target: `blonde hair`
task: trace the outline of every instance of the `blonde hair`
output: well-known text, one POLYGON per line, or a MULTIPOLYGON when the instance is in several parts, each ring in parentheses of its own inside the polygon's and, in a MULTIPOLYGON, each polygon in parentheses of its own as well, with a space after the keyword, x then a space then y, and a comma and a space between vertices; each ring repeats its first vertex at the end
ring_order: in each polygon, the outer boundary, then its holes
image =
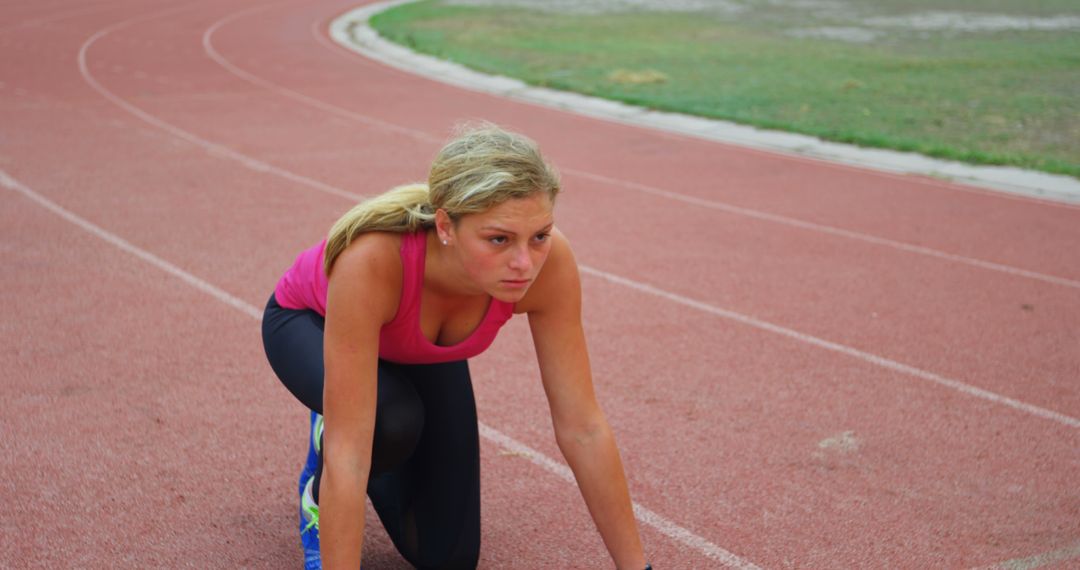
POLYGON ((434 160, 430 170, 427 184, 417 183, 399 186, 355 206, 335 223, 330 230, 324 256, 324 270, 328 276, 336 259, 356 237, 366 232, 375 231, 405 233, 433 227, 436 209, 443 209, 455 222, 463 216, 485 211, 508 200, 527 197, 537 192, 544 192, 554 201, 560 189, 558 173, 543 159, 536 143, 523 135, 511 132, 488 122, 461 127, 456 137, 443 147, 434 160))

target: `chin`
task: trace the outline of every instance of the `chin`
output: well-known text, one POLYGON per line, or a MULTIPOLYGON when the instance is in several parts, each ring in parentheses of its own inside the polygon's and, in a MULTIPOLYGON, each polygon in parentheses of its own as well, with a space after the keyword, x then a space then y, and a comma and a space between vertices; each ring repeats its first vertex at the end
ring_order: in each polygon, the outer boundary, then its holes
POLYGON ((500 288, 496 288, 488 293, 495 299, 502 302, 513 303, 519 302, 526 294, 529 288, 518 290, 508 290, 500 288))

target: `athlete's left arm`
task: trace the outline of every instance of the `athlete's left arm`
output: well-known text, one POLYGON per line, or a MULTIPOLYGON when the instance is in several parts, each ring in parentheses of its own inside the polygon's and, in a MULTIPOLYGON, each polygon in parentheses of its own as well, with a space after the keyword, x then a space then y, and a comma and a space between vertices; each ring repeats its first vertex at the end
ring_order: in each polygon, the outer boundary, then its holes
POLYGON ((536 281, 518 307, 526 306, 544 388, 549 404, 557 443, 572 470, 589 511, 604 542, 618 569, 642 570, 646 564, 622 464, 613 434, 595 396, 581 315, 581 289, 578 268, 567 240, 557 231, 552 233, 551 251, 536 281))

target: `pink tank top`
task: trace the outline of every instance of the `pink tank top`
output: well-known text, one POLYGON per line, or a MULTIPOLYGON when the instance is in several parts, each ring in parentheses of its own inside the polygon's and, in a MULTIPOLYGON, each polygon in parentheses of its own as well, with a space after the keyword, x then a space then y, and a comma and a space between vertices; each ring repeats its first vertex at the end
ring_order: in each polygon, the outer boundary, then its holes
MULTIPOLYGON (((379 357, 384 360, 407 364, 426 364, 462 360, 478 355, 491 345, 498 331, 513 314, 514 304, 491 299, 485 316, 470 336, 459 343, 449 346, 436 345, 425 338, 420 328, 420 301, 424 277, 426 248, 426 231, 403 234, 400 251, 403 269, 401 297, 397 312, 391 322, 384 324, 380 332, 379 357)), ((328 280, 323 270, 323 255, 326 244, 326 240, 301 253, 279 281, 275 289, 275 298, 280 306, 290 309, 311 309, 325 317, 328 280)))

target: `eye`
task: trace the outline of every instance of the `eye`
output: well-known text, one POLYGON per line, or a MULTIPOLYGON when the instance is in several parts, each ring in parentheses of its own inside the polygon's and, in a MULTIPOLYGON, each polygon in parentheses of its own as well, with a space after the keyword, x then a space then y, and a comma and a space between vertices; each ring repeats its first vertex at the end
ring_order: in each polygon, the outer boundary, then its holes
POLYGON ((494 245, 502 245, 508 242, 506 236, 495 236, 488 238, 488 241, 494 245))
POLYGON ((539 242, 544 242, 549 240, 551 234, 548 232, 544 232, 534 236, 534 239, 539 242))

